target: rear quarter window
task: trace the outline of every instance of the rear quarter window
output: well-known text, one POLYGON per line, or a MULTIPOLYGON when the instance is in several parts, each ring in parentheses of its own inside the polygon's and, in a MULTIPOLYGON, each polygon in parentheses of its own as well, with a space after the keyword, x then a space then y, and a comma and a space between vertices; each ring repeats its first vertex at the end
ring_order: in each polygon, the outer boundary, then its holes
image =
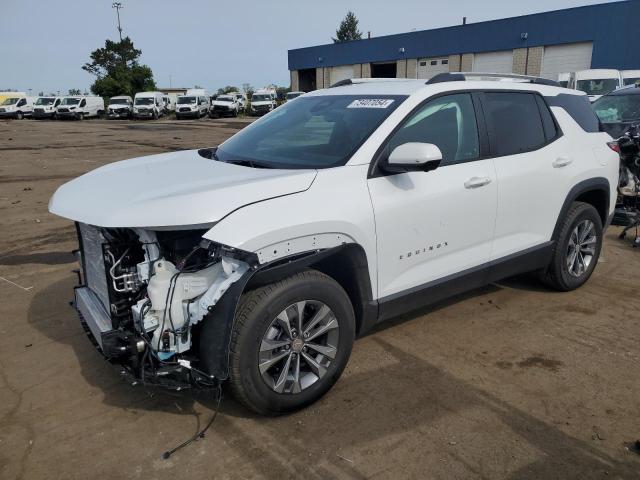
POLYGON ((559 94, 560 95, 544 97, 550 106, 563 108, 580 126, 584 131, 592 133, 600 131, 600 123, 598 118, 592 108, 587 96, 583 95, 559 94))

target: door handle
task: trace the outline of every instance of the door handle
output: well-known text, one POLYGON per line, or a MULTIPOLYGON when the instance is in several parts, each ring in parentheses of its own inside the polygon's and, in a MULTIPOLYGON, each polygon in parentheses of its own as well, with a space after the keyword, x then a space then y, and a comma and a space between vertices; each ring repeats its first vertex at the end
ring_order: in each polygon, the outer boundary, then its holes
POLYGON ((568 157, 559 157, 551 164, 555 168, 561 168, 567 166, 572 163, 572 159, 568 157))
POLYGON ((472 177, 464 183, 465 188, 468 189, 473 189, 481 187, 486 185, 490 183, 491 179, 488 177, 472 177))

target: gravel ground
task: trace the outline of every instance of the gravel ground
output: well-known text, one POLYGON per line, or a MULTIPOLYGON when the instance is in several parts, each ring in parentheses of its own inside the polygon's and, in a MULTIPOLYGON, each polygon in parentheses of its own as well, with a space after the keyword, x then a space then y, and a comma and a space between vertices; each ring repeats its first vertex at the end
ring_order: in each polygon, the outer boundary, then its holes
POLYGON ((479 290, 391 322, 357 342, 342 380, 320 402, 299 413, 275 419, 256 417, 226 396, 216 422, 206 437, 164 461, 161 454, 190 436, 210 418, 213 399, 191 393, 174 395, 127 385, 90 344, 69 304, 76 279, 71 251, 76 245, 73 224, 46 212, 49 197, 60 184, 98 166, 121 159, 181 149, 214 146, 248 122, 240 119, 203 121, 111 122, 95 120, 79 122, 0 121, 0 479, 304 478, 313 479, 343 478, 530 479, 640 478, 640 456, 629 446, 640 437, 640 332, 639 320, 640 252, 617 238, 617 227, 608 232, 601 261, 589 283, 577 292, 557 294, 526 278, 513 279, 479 290))

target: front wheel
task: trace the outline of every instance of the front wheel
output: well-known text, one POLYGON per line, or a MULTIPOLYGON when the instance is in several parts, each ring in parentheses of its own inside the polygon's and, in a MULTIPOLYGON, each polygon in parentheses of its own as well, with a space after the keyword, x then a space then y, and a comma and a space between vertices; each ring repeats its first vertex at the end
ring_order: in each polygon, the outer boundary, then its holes
POLYGON ((80 112, 77 117, 79 121, 83 121, 84 119, 84 113, 80 112))
POLYGON ((237 399, 257 413, 268 415, 279 415, 302 408, 316 401, 330 389, 340 376, 348 361, 355 335, 355 323, 353 309, 347 294, 337 282, 320 272, 311 270, 299 273, 280 281, 247 293, 242 297, 236 316, 230 347, 230 381, 232 390, 237 399))
POLYGON ((24 114, 20 111, 16 113, 16 119, 18 120, 22 120, 24 118, 24 114))
POLYGON ((569 210, 563 223, 553 251, 552 260, 543 275, 543 280, 552 287, 561 291, 570 291, 582 286, 589 278, 593 272, 598 261, 602 246, 603 236, 602 221, 597 211, 592 205, 581 202, 575 202, 569 210))

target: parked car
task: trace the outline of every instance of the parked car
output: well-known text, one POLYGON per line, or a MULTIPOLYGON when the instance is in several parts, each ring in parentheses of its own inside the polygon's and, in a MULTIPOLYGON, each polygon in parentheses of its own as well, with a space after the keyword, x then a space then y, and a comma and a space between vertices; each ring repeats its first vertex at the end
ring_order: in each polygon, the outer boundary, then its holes
POLYGON ((287 102, 296 98, 302 95, 304 95, 305 92, 297 91, 293 91, 291 92, 287 92, 285 96, 285 102, 287 102))
POLYGON ((69 119, 84 120, 85 118, 98 117, 105 113, 104 101, 102 97, 96 96, 68 96, 63 98, 56 110, 56 117, 59 119, 71 118, 69 119))
POLYGON ((108 107, 107 112, 107 118, 112 119, 120 119, 122 118, 129 119, 133 117, 133 99, 129 96, 115 96, 110 98, 108 107))
POLYGON ((622 73, 623 81, 624 85, 634 85, 639 82, 640 82, 640 70, 624 70, 620 73, 622 73))
POLYGON ((154 91, 148 92, 140 92, 135 95, 134 102, 134 107, 133 114, 135 119, 151 118, 155 120, 164 114, 164 108, 163 93, 154 91))
POLYGON ((52 96, 44 96, 42 97, 37 97, 33 104, 33 108, 32 117, 35 119, 56 119, 56 109, 62 100, 62 97, 52 96))
POLYGON ((246 108, 247 102, 247 97, 245 93, 239 92, 230 92, 232 93, 230 94, 235 96, 240 105, 240 112, 244 112, 246 108))
POLYGON ((165 94, 163 97, 164 108, 165 114, 172 113, 170 112, 175 112, 176 106, 176 104, 175 97, 170 96, 165 94))
POLYGON ((200 118, 206 116, 209 111, 210 105, 209 96, 205 93, 195 92, 191 93, 188 91, 186 95, 181 95, 177 97, 176 106, 176 119, 191 118, 200 118))
POLYGON ((258 90, 253 93, 251 100, 251 114, 260 116, 270 112, 270 111, 274 110, 277 106, 276 94, 275 90, 258 90))
POLYGON ((536 271, 552 288, 568 292, 586 283, 597 265, 605 230, 615 203, 619 160, 583 92, 561 88, 554 82, 535 78, 500 76, 501 81, 478 81, 470 74, 440 74, 430 80, 351 80, 333 88, 311 92, 250 125, 216 147, 160 154, 106 165, 61 186, 50 200, 49 211, 77 222, 82 272, 81 284, 74 289, 76 307, 103 354, 139 382, 177 388, 228 381, 237 399, 259 414, 281 414, 310 405, 329 390, 345 369, 354 340, 382 321, 467 290, 523 272, 536 271))
POLYGON ((587 93, 591 102, 612 91, 623 86, 623 80, 620 71, 611 69, 594 69, 575 72, 574 77, 574 88, 587 93))
POLYGON ((0 105, 0 118, 12 118, 20 120, 26 117, 31 117, 33 110, 33 98, 24 96, 11 96, 4 99, 0 105))
POLYGON ((211 104, 209 111, 210 118, 219 117, 231 116, 235 117, 242 109, 242 105, 237 96, 230 94, 225 94, 223 95, 219 95, 211 104))
POLYGON ((601 97, 592 104, 593 108, 601 123, 603 130, 610 134, 615 140, 623 135, 633 124, 640 123, 640 88, 631 85, 614 91, 601 97))

